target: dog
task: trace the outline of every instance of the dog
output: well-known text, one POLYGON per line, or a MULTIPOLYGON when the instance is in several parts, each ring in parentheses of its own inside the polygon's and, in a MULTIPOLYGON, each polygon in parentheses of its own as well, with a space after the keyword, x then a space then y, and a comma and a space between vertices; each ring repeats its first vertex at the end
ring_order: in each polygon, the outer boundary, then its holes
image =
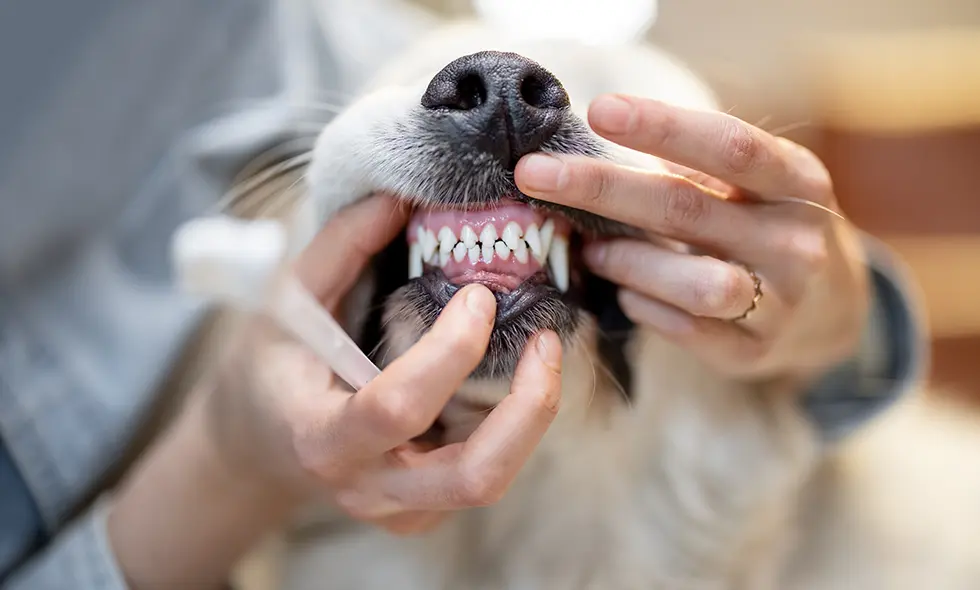
MULTIPOLYGON (((913 441, 894 434, 894 416, 876 431, 894 445, 854 442, 829 458, 789 392, 741 383, 717 374, 649 329, 625 323, 610 285, 587 274, 577 252, 583 235, 630 235, 631 228, 592 214, 523 197, 513 184, 513 164, 530 151, 585 155, 653 171, 665 170, 660 160, 605 141, 588 128, 584 110, 593 96, 613 92, 643 96, 689 108, 722 110, 710 88, 681 62, 649 45, 588 46, 572 41, 523 39, 476 20, 444 23, 392 55, 372 56, 378 66, 354 98, 320 132, 304 163, 296 207, 259 206, 294 220, 294 237, 301 245, 321 223, 355 200, 380 191, 397 195, 416 207, 404 240, 395 240, 361 280, 343 320, 365 350, 375 350, 380 365, 400 355, 423 334, 457 287, 449 278, 477 260, 502 266, 523 281, 512 284, 489 272, 485 278, 497 292, 498 318, 485 359, 439 418, 444 441, 461 440, 508 391, 509 380, 527 337, 544 327, 557 331, 565 345, 561 411, 540 446, 505 496, 495 505, 459 513, 433 532, 405 539, 353 521, 326 506, 304 515, 277 542, 275 586, 287 590, 485 590, 505 588, 518 590, 731 590, 940 587, 975 588, 980 575, 964 544, 978 538, 957 522, 944 539, 948 562, 910 558, 888 548, 905 547, 910 509, 952 522, 950 509, 908 493, 888 504, 889 483, 908 490, 910 476, 882 467, 895 464, 913 441), (860 518, 863 510, 895 525, 896 544, 860 518)), ((909 432, 947 441, 947 450, 977 447, 976 427, 914 394, 894 415, 912 415, 904 423, 909 432), (930 416, 941 416, 948 429, 929 428, 930 416)), ((960 490, 980 490, 980 474, 959 477, 951 467, 936 478, 960 490)))

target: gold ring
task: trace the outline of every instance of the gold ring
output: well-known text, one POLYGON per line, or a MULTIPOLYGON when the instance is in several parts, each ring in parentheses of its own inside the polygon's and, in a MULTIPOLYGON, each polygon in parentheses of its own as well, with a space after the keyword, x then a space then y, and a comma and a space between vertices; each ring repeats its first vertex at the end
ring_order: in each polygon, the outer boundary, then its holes
POLYGON ((761 280, 756 273, 743 264, 729 260, 730 263, 743 269, 748 273, 753 282, 754 294, 750 306, 739 316, 730 320, 730 321, 735 322, 745 320, 750 314, 756 310, 759 302, 763 296, 761 280))

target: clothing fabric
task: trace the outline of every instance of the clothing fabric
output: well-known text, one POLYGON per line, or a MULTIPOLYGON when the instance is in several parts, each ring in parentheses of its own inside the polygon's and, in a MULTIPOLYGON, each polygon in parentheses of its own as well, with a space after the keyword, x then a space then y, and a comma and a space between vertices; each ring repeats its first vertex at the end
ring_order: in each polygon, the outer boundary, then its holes
MULTIPOLYGON (((295 66, 296 51, 317 46, 294 41, 308 36, 301 19, 288 21, 300 28, 283 30, 273 3, 262 0, 90 0, 83 2, 35 1, 0 3, 0 62, 4 91, 0 96, 0 462, 0 587, 9 590, 123 590, 126 586, 107 541, 103 502, 69 520, 131 437, 175 355, 202 315, 201 306, 171 289, 168 250, 170 234, 183 221, 209 209, 242 162, 276 144, 309 131, 309 115, 297 106, 317 98, 294 94, 311 88, 295 66)), ((917 323, 902 281, 883 250, 874 246, 875 318, 865 345, 877 362, 852 361, 830 373, 804 399, 803 406, 829 443, 861 425, 894 400, 921 372, 924 360, 917 323)), ((307 56, 320 85, 331 81, 331 56, 307 56)))

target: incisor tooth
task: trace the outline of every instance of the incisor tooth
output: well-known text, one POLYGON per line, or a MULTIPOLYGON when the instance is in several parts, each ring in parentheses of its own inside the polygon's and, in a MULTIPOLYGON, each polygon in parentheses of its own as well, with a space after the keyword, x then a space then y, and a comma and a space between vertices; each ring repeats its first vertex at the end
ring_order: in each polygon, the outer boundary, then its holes
POLYGON ((468 249, 468 256, 471 264, 476 264, 479 260, 481 252, 479 247, 474 245, 468 249))
POLYGON ((472 248, 476 244, 478 240, 478 236, 472 228, 468 226, 464 226, 461 231, 460 236, 460 241, 462 241, 467 249, 472 248))
POLYGON ((510 247, 509 249, 503 241, 496 242, 494 247, 497 257, 503 260, 507 260, 510 256, 511 252, 510 247))
POLYGON ((440 254, 451 252, 458 241, 453 231, 448 227, 444 227, 439 230, 438 238, 440 254))
POLYGON ((422 242, 423 254, 423 259, 429 262, 433 261, 435 252, 438 245, 438 242, 435 236, 431 230, 426 230, 424 233, 424 238, 422 242))
POLYGON ((495 226, 491 223, 487 223, 481 232, 480 237, 480 241, 485 248, 488 244, 493 248, 493 244, 499 238, 495 226))
POLYGON ((513 249, 513 253, 517 261, 523 264, 527 263, 529 258, 527 246, 524 240, 518 240, 518 244, 516 248, 513 249))
POLYGON ((563 236, 555 236, 552 241, 548 259, 555 285, 560 291, 565 292, 569 289, 569 284, 568 242, 563 236))
POLYGON ((488 263, 492 262, 494 253, 494 242, 483 242, 481 246, 482 258, 484 262, 488 263))
POLYGON ((467 254, 467 248, 462 242, 458 242, 453 250, 453 257, 456 262, 461 262, 467 254))
POLYGON ((422 253, 420 244, 418 242, 411 244, 409 251, 409 279, 413 279, 421 276, 423 269, 422 253))
POLYGON ((538 228, 536 224, 531 224, 527 229, 524 235, 524 239, 530 249, 532 254, 540 261, 543 259, 540 257, 541 245, 541 240, 538 228))
POLYGON ((444 267, 449 260, 451 256, 451 251, 448 250, 444 251, 441 248, 437 254, 438 258, 438 263, 440 267, 444 267))
POLYGON ((516 222, 510 221, 505 227, 502 234, 502 239, 511 250, 515 250, 518 246, 518 242, 522 241, 521 238, 521 228, 516 222))

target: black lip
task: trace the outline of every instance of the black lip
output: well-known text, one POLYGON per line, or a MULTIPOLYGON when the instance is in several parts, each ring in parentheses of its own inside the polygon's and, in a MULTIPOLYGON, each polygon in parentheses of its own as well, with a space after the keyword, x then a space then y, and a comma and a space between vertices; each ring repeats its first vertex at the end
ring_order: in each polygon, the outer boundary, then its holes
MULTIPOLYGON (((562 299, 563 294, 549 282, 546 272, 539 271, 522 282, 518 287, 507 293, 493 290, 496 301, 496 312, 495 325, 499 327, 512 321, 537 304, 546 299, 562 299)), ((428 268, 422 276, 414 279, 440 308, 445 307, 451 298, 464 286, 451 283, 439 268, 428 268)))

